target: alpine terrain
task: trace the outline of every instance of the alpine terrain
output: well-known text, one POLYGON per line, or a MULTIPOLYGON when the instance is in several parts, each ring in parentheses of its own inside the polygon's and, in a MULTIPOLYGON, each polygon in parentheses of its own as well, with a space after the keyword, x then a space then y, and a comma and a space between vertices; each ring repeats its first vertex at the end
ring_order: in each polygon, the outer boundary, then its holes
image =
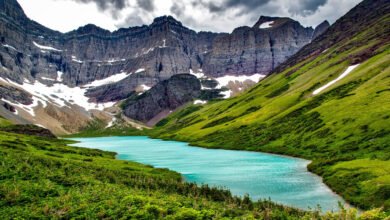
POLYGON ((229 97, 240 92, 257 82, 305 45, 309 43, 329 26, 326 21, 315 30, 303 27, 298 22, 288 18, 261 17, 253 27, 240 27, 229 33, 196 32, 185 27, 171 16, 158 17, 148 26, 124 28, 111 32, 90 24, 67 33, 61 33, 47 28, 29 19, 16 0, 0 0, 0 17, 1 21, 0 74, 2 108, 0 109, 1 115, 18 123, 29 123, 38 124, 50 129, 57 134, 67 134, 77 132, 95 120, 103 121, 107 125, 121 112, 130 119, 149 125, 153 125, 172 111, 184 104, 197 99, 211 99, 229 97), (179 93, 173 93, 169 90, 164 89, 170 80, 183 82, 179 93), (138 96, 157 85, 154 89, 159 96, 151 94, 144 98, 138 96), (194 86, 192 81, 201 81, 201 86, 194 86), (133 100, 127 102, 119 108, 121 102, 126 99, 133 100), (170 79, 174 76, 183 74, 188 76, 170 79))
POLYGON ((325 32, 278 67, 269 75, 253 88, 241 95, 224 101, 212 102, 207 105, 192 105, 159 122, 152 136, 161 138, 187 141, 194 145, 205 147, 269 152, 306 158, 313 161, 309 166, 309 170, 322 176, 325 182, 336 192, 340 194, 351 204, 363 209, 378 207, 390 208, 390 67, 390 2, 385 0, 365 0, 341 18, 325 32))
MULTIPOLYGON (((288 17, 262 16, 256 14, 254 25, 235 28, 231 33, 198 32, 186 27, 172 16, 151 17, 151 24, 109 31, 92 24, 64 33, 50 29, 30 19, 17 0, 0 0, 0 219, 210 219, 373 220, 390 219, 390 0, 363 0, 335 22, 324 21, 315 28, 307 27, 288 17), (306 204, 326 200, 331 208, 323 210, 317 203, 305 209, 306 204), (285 202, 284 197, 295 197, 290 201, 305 200, 300 206, 285 202), (214 183, 227 183, 230 177, 236 181, 227 188, 214 183), (272 195, 279 193, 278 200, 255 190, 260 189, 272 195), (196 183, 197 171, 207 173, 196 183), (272 192, 264 185, 254 185, 265 182, 272 186, 272 192), (176 141, 174 149, 171 141, 162 146, 162 140, 176 141), (300 190, 293 193, 285 184, 300 190), (223 163, 217 163, 218 156, 223 157, 223 163), (82 145, 83 141, 88 140, 90 145, 82 145), (116 137, 112 136, 144 136, 140 137, 116 137), (317 200, 310 200, 312 193, 317 200), (257 192, 257 198, 251 192, 257 192)), ((255 9, 270 10, 285 1, 188 1, 176 0, 190 7, 209 7, 209 11, 230 10, 236 17, 255 9), (246 9, 237 14, 235 8, 246 9)), ((148 9, 150 1, 114 1, 74 0, 73 4, 92 5, 103 14, 103 7, 124 3, 123 7, 132 7, 136 4, 148 9)), ((329 13, 327 6, 342 7, 346 1, 340 0, 340 5, 324 0, 313 13, 305 9, 316 1, 297 1, 293 8, 309 16, 329 13)))

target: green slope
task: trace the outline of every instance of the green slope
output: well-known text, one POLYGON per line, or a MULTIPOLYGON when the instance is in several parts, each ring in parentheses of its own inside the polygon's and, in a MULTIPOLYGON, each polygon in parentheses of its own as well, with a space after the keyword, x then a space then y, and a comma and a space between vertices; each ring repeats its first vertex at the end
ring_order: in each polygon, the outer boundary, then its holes
POLYGON ((301 157, 314 160, 309 166, 310 170, 322 176, 328 185, 352 204, 364 209, 380 207, 390 210, 390 46, 390 2, 382 0, 375 1, 366 0, 338 21, 321 37, 306 47, 280 67, 276 72, 262 81, 255 87, 241 96, 218 102, 211 103, 201 108, 192 106, 174 114, 164 120, 151 132, 151 136, 167 139, 187 141, 194 145, 206 147, 270 152, 301 157), (317 95, 312 95, 313 91, 335 79, 350 66, 357 63, 361 64, 347 76, 317 95))
MULTIPOLYGON (((300 219, 305 216, 309 218, 319 214, 306 212, 275 204, 269 201, 251 202, 247 197, 243 199, 232 196, 229 191, 206 186, 197 186, 191 183, 184 183, 179 174, 165 169, 159 169, 132 162, 116 160, 113 152, 65 146, 70 141, 6 132, 2 130, 11 124, 0 117, 0 219, 7 219, 151 219, 248 219, 268 217, 280 219, 300 219)), ((34 130, 38 132, 39 128, 35 126, 34 130)), ((376 212, 376 214, 384 215, 384 213, 376 212)))

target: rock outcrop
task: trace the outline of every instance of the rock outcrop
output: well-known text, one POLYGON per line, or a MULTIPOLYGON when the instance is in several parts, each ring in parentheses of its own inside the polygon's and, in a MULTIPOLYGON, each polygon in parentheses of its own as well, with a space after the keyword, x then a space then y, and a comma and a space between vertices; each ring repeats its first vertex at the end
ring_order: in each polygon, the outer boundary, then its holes
POLYGON ((329 22, 327 20, 323 22, 316 27, 313 33, 312 40, 313 40, 325 32, 330 26, 329 22))
POLYGON ((191 101, 199 96, 201 91, 201 85, 199 80, 195 76, 187 74, 178 74, 167 80, 162 81, 148 91, 138 96, 135 94, 123 103, 124 114, 129 117, 137 120, 146 123, 162 112, 174 110, 184 104, 191 101))
POLYGON ((29 135, 37 136, 47 138, 56 138, 56 137, 50 130, 34 125, 12 125, 10 126, 9 126, 1 128, 0 129, 2 131, 13 133, 29 135))
POLYGON ((12 87, 5 85, 1 85, 0 83, 0 99, 5 99, 14 102, 20 103, 24 105, 30 105, 33 103, 32 96, 26 92, 22 90, 12 87))

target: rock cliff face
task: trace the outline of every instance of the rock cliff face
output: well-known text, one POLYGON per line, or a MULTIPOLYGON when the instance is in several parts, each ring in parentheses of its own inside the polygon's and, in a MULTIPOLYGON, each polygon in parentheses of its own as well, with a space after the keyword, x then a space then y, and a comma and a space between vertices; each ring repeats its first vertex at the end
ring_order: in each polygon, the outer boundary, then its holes
POLYGON ((213 45, 213 49, 206 57, 203 68, 206 73, 210 73, 215 76, 232 75, 246 75, 256 73, 267 74, 277 66, 299 50, 303 46, 310 42, 313 32, 313 28, 305 28, 295 21, 288 18, 262 17, 252 28, 248 27, 241 27, 236 29, 230 34, 225 34, 217 36, 213 45))
MULTIPOLYGON (((237 76, 259 74, 268 74, 289 57, 311 41, 314 33, 313 28, 305 28, 295 21, 288 18, 262 17, 253 27, 239 27, 230 34, 224 33, 196 32, 186 27, 169 15, 154 19, 153 24, 136 27, 124 28, 111 32, 90 24, 67 33, 61 33, 47 28, 29 19, 25 14, 16 0, 0 0, 0 79, 7 86, 17 86, 26 83, 48 87, 55 86, 59 87, 58 91, 81 89, 91 102, 101 103, 116 102, 126 99, 135 92, 142 92, 147 88, 152 87, 179 74, 188 74, 192 70, 212 78, 230 75, 237 76), (90 86, 94 81, 110 79, 111 76, 115 80, 90 86), (126 73, 125 77, 118 80, 118 76, 126 73)), ((41 102, 35 98, 38 92, 28 99, 35 100, 34 105, 43 107, 51 100, 57 98, 57 107, 63 108, 58 102, 64 102, 68 107, 75 105, 84 106, 77 102, 77 97, 63 98, 64 94, 39 94, 41 102)), ((8 87, 2 87, 0 92, 4 93, 2 97, 11 103, 29 104, 21 102, 20 98, 10 96, 8 87)), ((26 102, 28 96, 24 95, 21 99, 26 102)))
POLYGON ((313 35, 312 40, 313 40, 324 33, 330 26, 329 22, 327 21, 325 21, 323 22, 316 27, 313 33, 313 35))
POLYGON ((136 95, 131 96, 124 104, 124 114, 129 117, 146 123, 148 122, 156 116, 164 111, 172 111, 184 104, 191 101, 199 96, 201 91, 201 85, 199 80, 195 76, 187 74, 179 74, 159 83, 148 91, 138 96, 136 95))
POLYGON ((140 69, 144 69, 143 83, 152 85, 169 78, 173 75, 183 73, 189 73, 190 68, 196 71, 202 68, 206 75, 214 76, 252 74, 256 73, 267 74, 276 66, 311 41, 314 29, 310 28, 304 28, 297 22, 287 18, 261 17, 254 27, 239 27, 230 34, 219 34, 208 32, 196 32, 185 27, 171 16, 157 17, 152 24, 148 26, 125 28, 110 32, 91 24, 64 34, 48 29, 27 18, 18 3, 14 0, 0 0, 1 20, 0 30, 2 47, 0 51, 2 69, 0 75, 21 83, 23 77, 32 80, 36 79, 50 83, 48 79, 57 79, 59 71, 63 72, 62 78, 64 83, 71 86, 78 86, 122 72, 134 73, 140 69), (273 22, 269 27, 261 28, 262 23, 273 22))

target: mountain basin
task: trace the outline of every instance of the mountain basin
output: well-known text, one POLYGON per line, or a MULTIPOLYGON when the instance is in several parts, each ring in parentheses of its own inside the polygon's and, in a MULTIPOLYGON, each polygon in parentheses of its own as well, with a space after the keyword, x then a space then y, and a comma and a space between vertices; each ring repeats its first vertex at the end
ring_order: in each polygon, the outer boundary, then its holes
POLYGON ((199 184, 207 184, 213 186, 227 187, 233 194, 241 196, 248 194, 252 200, 267 199, 286 205, 308 210, 315 208, 319 205, 323 211, 337 211, 339 202, 344 203, 343 199, 328 188, 319 176, 311 173, 307 170, 308 160, 265 153, 215 149, 209 149, 190 146, 186 142, 167 141, 140 136, 130 136, 126 137, 73 138, 71 140, 79 141, 74 146, 117 152, 117 159, 133 161, 151 165, 157 168, 166 168, 181 173, 184 179, 189 182, 195 182, 199 184))

